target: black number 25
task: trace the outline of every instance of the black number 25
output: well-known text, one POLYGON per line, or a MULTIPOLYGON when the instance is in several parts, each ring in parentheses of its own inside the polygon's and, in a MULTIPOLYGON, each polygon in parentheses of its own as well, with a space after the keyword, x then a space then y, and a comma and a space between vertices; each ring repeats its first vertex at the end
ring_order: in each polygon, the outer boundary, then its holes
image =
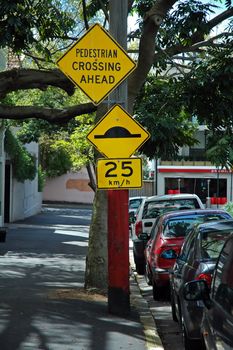
MULTIPOLYGON (((131 166, 129 166, 133 163, 130 161, 123 161, 121 164, 121 169, 122 171, 121 176, 125 177, 129 177, 133 174, 133 170, 131 166)), ((105 164, 107 166, 111 166, 106 172, 105 177, 117 177, 117 174, 113 172, 117 169, 117 163, 112 161, 110 161, 105 164)))

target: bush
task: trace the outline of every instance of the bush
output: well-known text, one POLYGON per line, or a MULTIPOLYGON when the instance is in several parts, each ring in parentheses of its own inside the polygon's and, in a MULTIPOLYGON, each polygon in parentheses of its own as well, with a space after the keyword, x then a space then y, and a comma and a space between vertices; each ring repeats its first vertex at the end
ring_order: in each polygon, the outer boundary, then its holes
POLYGON ((26 149, 13 133, 8 129, 6 129, 5 138, 5 149, 6 151, 9 155, 11 159, 13 168, 13 175, 19 182, 23 182, 26 180, 32 180, 35 178, 37 169, 36 168, 36 161, 35 157, 26 150, 26 149))

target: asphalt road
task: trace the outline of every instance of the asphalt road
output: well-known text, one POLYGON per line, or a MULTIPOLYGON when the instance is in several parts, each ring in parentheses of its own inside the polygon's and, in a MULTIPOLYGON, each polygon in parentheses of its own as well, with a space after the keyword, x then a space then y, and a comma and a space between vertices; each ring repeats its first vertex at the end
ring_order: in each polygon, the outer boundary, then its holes
POLYGON ((89 227, 91 216, 91 208, 57 208, 45 207, 42 213, 24 221, 9 225, 6 243, 0 243, 0 350, 145 350, 146 348, 143 333, 143 329, 136 312, 132 312, 128 318, 115 317, 108 314, 106 298, 93 293, 87 294, 83 290, 89 227))

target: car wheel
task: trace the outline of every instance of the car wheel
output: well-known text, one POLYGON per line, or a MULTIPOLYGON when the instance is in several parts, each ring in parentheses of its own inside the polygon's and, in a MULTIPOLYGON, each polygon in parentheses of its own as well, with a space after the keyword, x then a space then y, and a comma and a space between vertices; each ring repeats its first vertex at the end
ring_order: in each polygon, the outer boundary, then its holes
POLYGON ((174 299, 174 295, 171 287, 170 296, 171 307, 172 317, 173 321, 178 322, 178 319, 176 313, 176 309, 174 299))
POLYGON ((149 267, 147 263, 145 269, 145 277, 147 284, 151 286, 152 284, 152 275, 149 267))
POLYGON ((205 348, 203 343, 200 338, 200 340, 194 340, 188 337, 188 336, 187 332, 185 328, 183 316, 181 314, 181 325, 182 335, 184 347, 185 350, 196 350, 196 349, 200 350, 204 350, 205 348))

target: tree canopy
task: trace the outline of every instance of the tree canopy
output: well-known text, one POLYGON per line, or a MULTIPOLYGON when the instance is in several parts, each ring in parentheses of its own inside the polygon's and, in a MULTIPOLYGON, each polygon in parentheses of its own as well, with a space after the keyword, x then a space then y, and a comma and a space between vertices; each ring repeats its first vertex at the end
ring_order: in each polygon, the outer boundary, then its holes
MULTIPOLYGON (((137 62, 137 69, 128 77, 128 98, 129 112, 133 113, 153 132, 154 125, 160 131, 161 137, 156 139, 161 145, 168 126, 175 125, 174 118, 178 118, 181 127, 175 134, 169 151, 173 152, 182 144, 192 144, 192 126, 186 118, 196 114, 200 121, 204 120, 209 127, 214 129, 227 127, 230 135, 230 123, 232 119, 231 104, 231 73, 232 23, 233 8, 230 1, 170 0, 153 0, 128 0, 128 14, 138 14, 138 28, 128 34, 129 46, 134 51, 137 62), (156 106, 159 114, 150 119, 141 114, 147 99, 141 98, 142 94, 151 93, 153 88, 150 103, 156 106), (168 94, 168 89, 170 95, 164 106, 164 99, 168 94)), ((109 1, 105 0, 84 1, 78 0, 69 0, 63 1, 47 0, 15 1, 1 1, 0 5, 1 13, 0 18, 1 24, 0 47, 14 57, 18 57, 18 65, 12 67, 9 65, 8 70, 0 72, 0 118, 18 120, 36 118, 63 125, 73 119, 86 114, 93 113, 97 108, 91 102, 72 100, 72 104, 56 104, 56 95, 62 90, 68 97, 73 95, 77 89, 56 67, 56 61, 67 48, 82 35, 89 26, 97 21, 108 29, 109 23, 109 1), (54 90, 54 103, 49 106, 41 100, 41 103, 19 104, 9 103, 9 97, 12 92, 21 91, 25 94, 30 90, 40 89, 43 93, 49 87, 54 90)), ((144 152, 150 156, 152 147, 158 148, 153 143, 153 138, 144 148, 144 152)), ((160 153, 167 150, 160 148, 160 153)))

